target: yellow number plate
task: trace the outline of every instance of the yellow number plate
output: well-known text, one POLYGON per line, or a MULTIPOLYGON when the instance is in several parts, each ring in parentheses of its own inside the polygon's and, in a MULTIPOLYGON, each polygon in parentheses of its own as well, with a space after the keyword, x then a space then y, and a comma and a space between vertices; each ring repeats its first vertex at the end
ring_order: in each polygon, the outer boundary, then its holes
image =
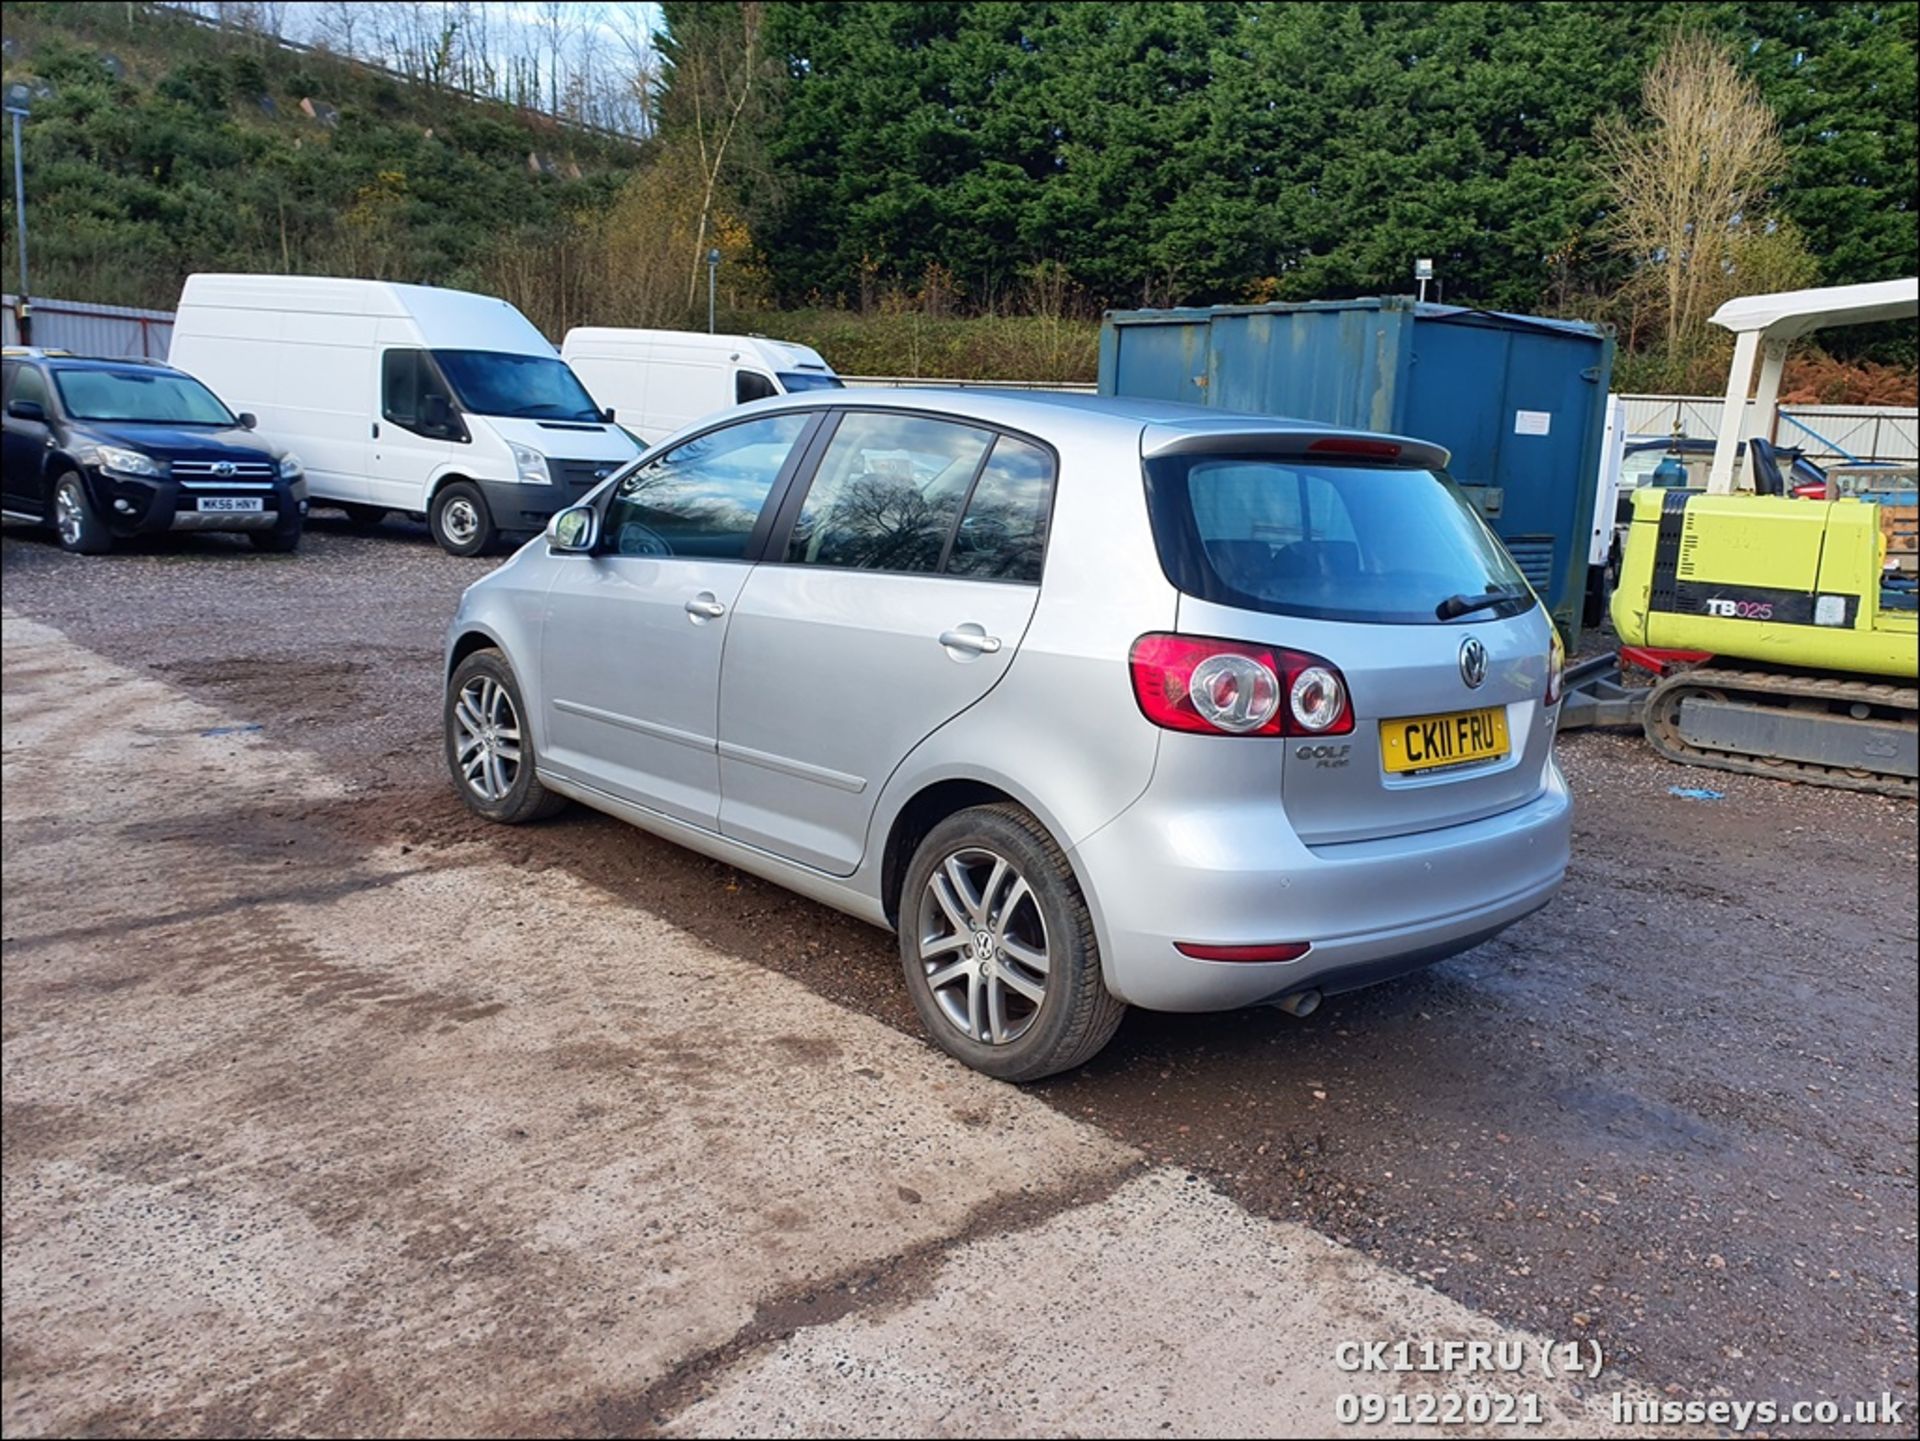
POLYGON ((1384 769, 1391 773, 1404 773, 1503 757, 1510 749, 1505 708, 1491 708, 1477 711, 1385 720, 1380 725, 1384 769))

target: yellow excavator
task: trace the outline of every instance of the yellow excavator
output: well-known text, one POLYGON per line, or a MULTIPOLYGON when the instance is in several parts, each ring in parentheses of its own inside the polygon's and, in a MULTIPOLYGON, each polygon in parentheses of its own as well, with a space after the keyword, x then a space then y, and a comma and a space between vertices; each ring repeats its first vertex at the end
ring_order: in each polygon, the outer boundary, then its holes
POLYGON ((1741 298, 1723 305, 1712 321, 1734 332, 1737 344, 1706 490, 1636 490, 1610 617, 1622 645, 1617 659, 1660 677, 1650 690, 1621 688, 1601 663, 1568 678, 1570 695, 1583 678, 1599 681, 1583 698, 1589 720, 1603 724, 1637 716, 1654 748, 1669 759, 1694 765, 1906 797, 1920 789, 1920 637, 1917 633, 1914 466, 1836 467, 1829 475, 1797 464, 1792 485, 1767 437, 1789 342, 1829 326, 1909 319, 1920 313, 1920 281, 1906 280, 1741 298), (1756 356, 1763 362, 1752 411, 1746 403, 1756 356))

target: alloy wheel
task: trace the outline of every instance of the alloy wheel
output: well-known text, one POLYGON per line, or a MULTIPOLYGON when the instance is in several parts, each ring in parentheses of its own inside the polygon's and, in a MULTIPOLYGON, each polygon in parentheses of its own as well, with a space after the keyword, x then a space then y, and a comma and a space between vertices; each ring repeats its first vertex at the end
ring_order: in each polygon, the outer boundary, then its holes
POLYGON ((75 481, 67 480, 58 487, 55 499, 55 517, 57 531, 63 543, 71 548, 79 544, 84 523, 84 499, 75 481))
POLYGON ((457 763, 464 782, 484 801, 493 804, 503 801, 515 784, 521 762, 521 736, 517 713, 508 689, 490 676, 478 675, 468 680, 459 693, 454 711, 458 733, 457 763))
POLYGON ((921 896, 917 921, 918 953, 933 998, 949 1023, 976 1042, 999 1046, 1017 1041, 1035 1021, 1044 1000, 1050 969, 1045 921, 1031 886, 1009 859, 978 846, 960 849, 944 858, 930 876, 921 896))

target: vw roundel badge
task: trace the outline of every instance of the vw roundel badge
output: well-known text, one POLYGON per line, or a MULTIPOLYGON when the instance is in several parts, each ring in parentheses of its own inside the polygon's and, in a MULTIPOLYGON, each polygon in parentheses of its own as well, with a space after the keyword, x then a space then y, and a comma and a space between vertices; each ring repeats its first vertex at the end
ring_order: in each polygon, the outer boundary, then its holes
POLYGON ((614 467, 608 466, 602 466, 595 469, 593 476, 596 481, 602 481, 609 477, 612 473, 614 467))
POLYGON ((1470 635, 1461 644, 1459 655, 1459 666, 1462 679, 1469 688, 1477 688, 1484 682, 1487 673, 1488 657, 1484 644, 1470 635))

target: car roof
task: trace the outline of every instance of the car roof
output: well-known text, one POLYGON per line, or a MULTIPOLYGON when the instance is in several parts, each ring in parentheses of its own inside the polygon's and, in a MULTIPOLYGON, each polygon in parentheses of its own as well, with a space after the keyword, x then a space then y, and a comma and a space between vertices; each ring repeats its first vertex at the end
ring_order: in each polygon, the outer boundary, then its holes
POLYGON ((1209 448, 1212 443, 1236 439, 1235 450, 1255 449, 1263 438, 1288 451, 1303 450, 1314 441, 1334 438, 1373 439, 1394 442, 1402 449, 1397 464, 1443 468, 1449 457, 1445 448, 1424 440, 1293 418, 1237 412, 1148 398, 979 387, 855 387, 830 392, 810 391, 754 403, 757 408, 875 407, 934 410, 1050 437, 1066 426, 1085 426, 1135 436, 1145 455, 1209 448))
POLYGON ((63 369, 123 369, 129 366, 171 371, 177 369, 166 362, 146 357, 134 357, 114 358, 89 356, 49 355, 45 359, 63 369))

